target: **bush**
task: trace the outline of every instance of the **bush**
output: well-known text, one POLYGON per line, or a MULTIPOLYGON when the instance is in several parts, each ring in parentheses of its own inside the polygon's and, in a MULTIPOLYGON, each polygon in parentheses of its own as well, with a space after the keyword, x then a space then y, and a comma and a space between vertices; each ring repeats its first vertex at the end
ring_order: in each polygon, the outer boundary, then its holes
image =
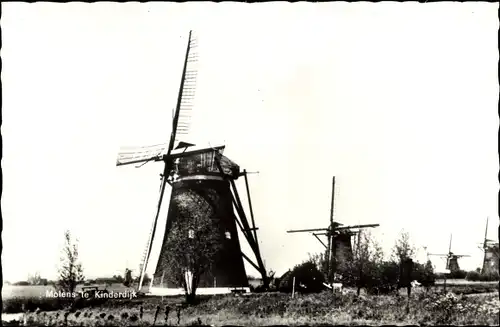
POLYGON ((54 311, 69 308, 74 311, 88 307, 95 307, 107 301, 107 299, 90 298, 88 299, 76 298, 78 299, 67 298, 45 297, 15 297, 3 300, 2 305, 3 306, 2 313, 19 313, 25 311, 33 312, 38 308, 42 311, 54 311))
POLYGON ((13 283, 13 285, 18 286, 29 286, 30 284, 29 282, 25 281, 21 281, 13 283))
MULTIPOLYGON (((351 278, 345 277, 342 280, 345 285, 352 286, 358 286, 357 283, 361 283, 360 287, 365 287, 369 294, 387 294, 392 292, 397 289, 397 285, 399 277, 399 265, 394 262, 384 262, 376 263, 371 263, 371 269, 367 269, 368 275, 364 275, 361 282, 351 278)), ((345 274, 342 276, 349 276, 345 274)))
POLYGON ((466 280, 473 281, 498 281, 499 279, 499 275, 497 274, 492 273, 488 274, 482 274, 475 271, 470 271, 465 275, 466 280))
MULTIPOLYGON (((436 276, 433 269, 432 264, 429 260, 425 265, 423 265, 419 263, 415 263, 414 266, 414 270, 412 274, 412 280, 416 280, 417 281, 425 287, 431 286, 435 284, 436 276)), ((465 278, 465 275, 461 278, 465 278)))
POLYGON ((466 280, 473 281, 479 281, 480 279, 480 273, 475 271, 469 271, 466 275, 466 280))
POLYGON ((463 270, 456 270, 458 271, 454 271, 449 274, 449 278, 454 279, 465 279, 467 274, 467 272, 463 270))
POLYGON ((66 307, 69 303, 67 298, 52 298, 46 297, 42 298, 34 297, 13 297, 15 298, 5 299, 2 304, 3 308, 3 313, 19 313, 25 311, 34 312, 38 308, 43 311, 53 311, 62 309, 66 307))
POLYGON ((307 261, 299 265, 295 266, 293 270, 287 273, 280 279, 279 286, 279 290, 285 292, 291 292, 293 287, 293 279, 295 276, 295 290, 304 293, 316 293, 321 291, 325 288, 323 284, 325 281, 323 274, 319 271, 316 265, 311 261, 307 261))

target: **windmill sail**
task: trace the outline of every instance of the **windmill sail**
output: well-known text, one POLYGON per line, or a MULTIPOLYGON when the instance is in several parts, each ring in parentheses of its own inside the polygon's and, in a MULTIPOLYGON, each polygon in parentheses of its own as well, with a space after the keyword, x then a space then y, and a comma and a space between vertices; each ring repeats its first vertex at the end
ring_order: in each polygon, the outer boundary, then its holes
POLYGON ((165 143, 150 146, 134 147, 120 147, 116 163, 117 166, 141 163, 153 160, 160 160, 163 155, 169 155, 175 144, 179 142, 179 137, 186 137, 189 133, 191 125, 191 118, 194 105, 195 92, 197 80, 198 68, 198 42, 196 37, 190 32, 178 98, 177 103, 172 122, 172 130, 169 144, 165 143))
MULTIPOLYGON (((197 40, 193 36, 190 30, 184 66, 181 81, 178 99, 175 113, 173 118, 173 122, 170 142, 168 148, 166 148, 166 155, 170 156, 177 135, 186 135, 189 130, 190 124, 191 113, 193 106, 196 84, 198 56, 197 51, 197 40)), ((152 248, 158 220, 161 210, 167 179, 170 173, 168 165, 166 165, 162 176, 158 206, 151 233, 144 259, 144 261, 141 266, 141 274, 139 286, 139 290, 141 289, 144 276, 146 271, 152 248)), ((154 149, 159 152, 145 161, 150 160, 165 152, 165 146, 155 147, 154 149)), ((154 152, 149 152, 150 156, 154 152)))
POLYGON ((157 226, 158 219, 161 211, 161 207, 163 200, 167 181, 167 177, 165 173, 164 173, 161 178, 160 194, 157 209, 156 214, 150 235, 147 248, 145 254, 144 260, 141 266, 141 274, 138 289, 139 290, 141 289, 144 278, 146 272, 147 266, 151 252, 152 246, 157 226))
POLYGON ((140 163, 156 159, 167 153, 167 144, 160 144, 156 145, 137 147, 121 147, 118 153, 116 164, 118 166, 131 164, 140 163))
MULTIPOLYGON (((170 270, 169 256, 171 252, 170 235, 178 222, 204 217, 214 221, 218 229, 216 237, 221 246, 215 257, 215 262, 198 279, 196 285, 198 289, 208 289, 207 294, 228 293, 235 288, 248 290, 248 281, 243 260, 252 261, 241 252, 236 222, 247 239, 254 252, 259 265, 252 264, 262 274, 264 282, 267 276, 256 241, 251 236, 249 224, 246 220, 234 182, 241 175, 239 166, 223 155, 224 145, 193 145, 185 139, 190 130, 197 78, 197 69, 198 59, 196 38, 190 32, 177 102, 172 119, 172 129, 168 143, 149 147, 133 148, 123 148, 118 157, 117 165, 123 165, 151 161, 163 161, 165 165, 160 186, 160 195, 154 220, 147 246, 142 259, 141 274, 139 286, 140 291, 149 262, 156 263, 154 271, 149 290, 151 295, 183 294, 184 290, 183 286, 170 270), (236 217, 233 205, 237 204, 239 222, 236 217), (162 205, 169 197, 171 202, 166 206, 162 205)), ((187 286, 194 276, 187 274, 187 286)))
POLYGON ((198 70, 198 40, 190 30, 189 39, 186 55, 185 63, 182 76, 177 105, 174 113, 172 131, 168 150, 169 154, 174 147, 174 143, 179 143, 179 137, 186 136, 189 132, 191 125, 191 118, 194 102, 198 70))

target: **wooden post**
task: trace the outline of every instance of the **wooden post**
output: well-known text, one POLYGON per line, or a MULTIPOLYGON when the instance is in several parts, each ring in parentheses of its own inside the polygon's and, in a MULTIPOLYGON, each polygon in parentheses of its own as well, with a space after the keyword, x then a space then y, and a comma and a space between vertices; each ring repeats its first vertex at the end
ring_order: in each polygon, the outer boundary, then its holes
POLYGON ((443 275, 444 277, 444 293, 446 293, 446 273, 445 271, 443 275))
POLYGON ((254 217, 253 210, 250 193, 248 181, 247 174, 246 170, 244 170, 244 176, 247 193, 248 203, 249 201, 249 207, 251 218, 252 223, 253 231, 255 242, 257 246, 257 249, 259 249, 258 245, 258 241, 257 234, 256 230, 254 217))
POLYGON ((295 288, 295 276, 293 277, 292 290, 292 298, 294 298, 295 288))
POLYGON ((325 265, 324 272, 326 281, 329 282, 328 278, 330 269, 331 261, 330 263, 331 249, 331 240, 332 242, 331 235, 329 234, 327 234, 327 239, 328 241, 325 254, 325 265))

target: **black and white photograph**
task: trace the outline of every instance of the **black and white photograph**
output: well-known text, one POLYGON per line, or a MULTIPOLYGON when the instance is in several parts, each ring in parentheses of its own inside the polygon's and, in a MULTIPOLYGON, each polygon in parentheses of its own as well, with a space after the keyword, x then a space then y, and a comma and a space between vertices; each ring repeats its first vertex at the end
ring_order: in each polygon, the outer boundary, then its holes
POLYGON ((271 2, 255 3, 201 2, 66 2, 3 2, 1 13, 2 152, 1 321, 4 326, 156 326, 499 325, 499 151, 498 2, 271 2))

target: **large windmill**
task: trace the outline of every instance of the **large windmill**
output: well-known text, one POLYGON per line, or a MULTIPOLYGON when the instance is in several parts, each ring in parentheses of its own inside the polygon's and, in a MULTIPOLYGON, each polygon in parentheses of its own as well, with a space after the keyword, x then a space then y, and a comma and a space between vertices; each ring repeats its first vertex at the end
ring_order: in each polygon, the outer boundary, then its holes
POLYGON ((290 230, 286 233, 311 232, 314 237, 325 247, 325 256, 324 275, 329 283, 333 282, 335 272, 337 267, 340 262, 344 262, 352 257, 352 250, 351 239, 353 235, 359 234, 361 228, 378 227, 380 224, 370 224, 360 225, 342 226, 342 224, 334 221, 334 206, 335 184, 335 176, 333 176, 332 183, 332 192, 330 216, 330 225, 326 228, 303 229, 299 230, 290 230), (321 236, 326 236, 327 240, 327 245, 318 237, 321 236))
POLYGON ((481 271, 482 274, 493 273, 498 273, 499 269, 499 243, 489 239, 487 239, 488 225, 488 219, 487 217, 485 232, 484 240, 482 244, 481 243, 481 248, 484 252, 483 263, 481 271))
POLYGON ((458 263, 458 259, 464 257, 470 257, 470 255, 460 254, 456 254, 451 251, 452 239, 452 235, 450 235, 449 250, 447 254, 427 254, 430 255, 435 256, 439 256, 446 260, 446 269, 450 271, 450 273, 452 273, 460 270, 460 267, 458 263))
MULTIPOLYGON (((243 260, 247 260, 262 276, 265 284, 267 275, 260 253, 251 203, 246 170, 241 171, 239 166, 223 155, 224 145, 202 147, 178 140, 181 135, 186 135, 189 130, 197 77, 197 41, 190 31, 178 98, 173 117, 171 133, 169 143, 154 146, 138 148, 121 148, 116 165, 140 164, 137 168, 148 162, 164 162, 164 169, 161 175, 160 192, 156 213, 140 269, 141 274, 138 289, 141 289, 152 250, 153 242, 158 242, 160 250, 149 292, 154 295, 178 294, 183 292, 180 284, 169 279, 166 258, 169 249, 166 242, 173 227, 179 219, 193 219, 192 217, 201 215, 217 221, 221 248, 217 254, 217 259, 210 269, 200 276, 197 289, 204 294, 227 293, 236 288, 249 288, 243 260), (240 176, 244 176, 250 209, 252 228, 247 219, 234 182, 240 176), (158 220, 164 200, 167 183, 171 188, 171 193, 164 235, 157 235, 158 220), (240 227, 241 232, 247 240, 255 256, 256 264, 241 251, 236 224, 240 227), (179 210, 181 200, 189 203, 188 213, 184 210, 179 210)), ((192 278, 192 275, 186 274, 187 279, 192 278)), ((191 286, 191 279, 186 281, 191 286)))

